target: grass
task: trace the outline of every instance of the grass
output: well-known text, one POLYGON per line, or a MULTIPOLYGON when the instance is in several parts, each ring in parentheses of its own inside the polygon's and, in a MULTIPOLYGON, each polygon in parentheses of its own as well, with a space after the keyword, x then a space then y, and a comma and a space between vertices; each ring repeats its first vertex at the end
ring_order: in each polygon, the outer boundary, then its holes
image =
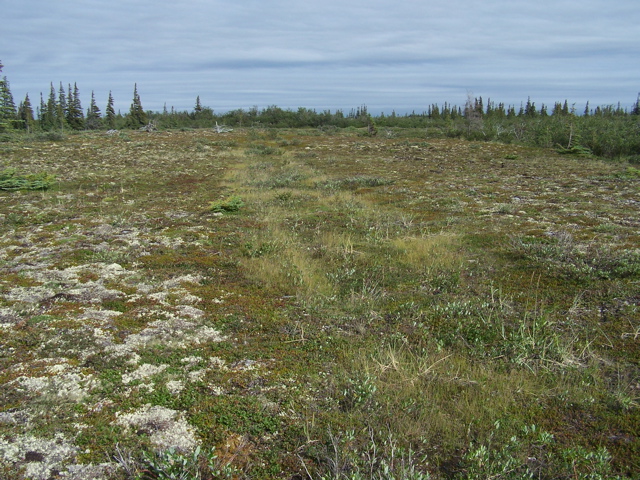
POLYGON ((238 129, 223 136, 207 130, 128 134, 126 139, 93 133, 68 134, 63 141, 25 138, 17 149, 5 142, 4 168, 56 176, 55 189, 2 191, 0 198, 0 475, 18 479, 55 477, 56 472, 83 478, 312 478, 316 479, 573 478, 632 477, 638 471, 640 410, 638 252, 637 169, 628 165, 530 147, 426 138, 418 129, 370 138, 354 130, 264 132, 238 129))

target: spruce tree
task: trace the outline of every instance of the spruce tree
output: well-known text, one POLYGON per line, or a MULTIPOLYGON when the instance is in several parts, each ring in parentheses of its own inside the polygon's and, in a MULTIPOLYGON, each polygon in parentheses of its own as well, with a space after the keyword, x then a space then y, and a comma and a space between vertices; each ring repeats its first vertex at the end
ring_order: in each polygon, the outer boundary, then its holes
POLYGON ((632 115, 640 115, 640 93, 639 93, 635 104, 631 112, 632 115))
POLYGON ((86 127, 89 129, 98 129, 102 127, 101 114, 100 110, 95 100, 95 96, 92 90, 90 107, 88 108, 86 118, 86 127))
POLYGON ((67 122, 70 128, 77 130, 81 130, 85 128, 85 124, 84 115, 79 95, 77 84, 74 84, 73 94, 71 93, 71 89, 69 89, 68 97, 67 104, 68 102, 67 111, 67 122))
POLYGON ((16 120, 16 108, 13 97, 11 93, 9 83, 6 76, 0 80, 0 121, 8 125, 13 121, 16 120))
POLYGON ((543 103, 541 106, 540 111, 540 115, 544 117, 547 117, 548 115, 547 106, 543 103))
POLYGON ((40 127, 46 131, 52 130, 59 126, 58 115, 58 107, 56 99, 56 93, 52 83, 51 82, 48 101, 45 103, 41 93, 40 122, 40 127))
POLYGON ((114 101, 111 90, 109 93, 108 101, 106 109, 105 118, 106 127, 111 130, 116 128, 116 116, 114 106, 114 101))
POLYGON ((535 117, 537 114, 537 112, 534 101, 532 103, 529 96, 527 102, 525 106, 524 115, 531 117, 535 117))
POLYGON ((148 121, 147 116, 143 109, 139 95, 137 91, 137 84, 134 84, 134 95, 129 114, 128 114, 126 123, 128 127, 133 128, 138 128, 142 126, 147 125, 148 121))
MULTIPOLYGON (((58 92, 58 99, 56 111, 57 126, 63 129, 67 122, 68 112, 68 98, 63 87, 62 82, 60 82, 60 86, 58 92)), ((71 94, 70 85, 68 91, 70 97, 71 94)))
POLYGON ((22 127, 28 131, 26 132, 32 132, 35 121, 33 109, 29 97, 27 93, 23 102, 21 102, 18 111, 18 117, 22 124, 22 127))
POLYGON ((475 110, 477 114, 481 117, 484 115, 484 111, 483 100, 481 96, 477 99, 475 99, 475 110))

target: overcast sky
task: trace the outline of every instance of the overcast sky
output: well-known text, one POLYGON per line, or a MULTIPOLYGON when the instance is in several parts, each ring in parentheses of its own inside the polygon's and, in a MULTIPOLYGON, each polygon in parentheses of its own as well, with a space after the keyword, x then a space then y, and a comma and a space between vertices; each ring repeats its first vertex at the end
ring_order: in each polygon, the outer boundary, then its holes
POLYGON ((35 108, 42 92, 47 98, 50 87, 77 83, 85 110, 93 90, 103 113, 111 90, 117 111, 128 112, 136 82, 144 109, 158 111, 164 107, 192 111, 197 96, 216 112, 274 105, 284 108, 349 109, 366 104, 371 112, 423 112, 431 104, 449 102, 463 107, 468 94, 518 107, 530 97, 537 106, 567 100, 581 111, 587 99, 592 106, 622 103, 625 108, 633 105, 640 90, 640 0, 321 0, 188 0, 0 0, 0 57, 17 105, 27 92, 35 108))

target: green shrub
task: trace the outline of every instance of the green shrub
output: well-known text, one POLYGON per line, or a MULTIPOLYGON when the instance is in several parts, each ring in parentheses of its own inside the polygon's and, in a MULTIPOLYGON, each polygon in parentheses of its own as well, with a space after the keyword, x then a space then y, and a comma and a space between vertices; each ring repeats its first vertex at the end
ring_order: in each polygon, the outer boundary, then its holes
POLYGON ((262 144, 258 144, 252 146, 244 152, 248 155, 260 155, 264 156, 271 155, 280 155, 284 154, 284 151, 278 148, 267 145, 262 144))
POLYGON ((341 179, 328 181, 321 184, 320 186, 329 190, 336 190, 340 189, 349 190, 355 190, 359 188, 383 186, 393 184, 393 180, 390 180, 378 177, 361 175, 341 179))
POLYGON ((233 212, 239 211, 244 205, 243 200, 238 196, 232 196, 226 199, 215 201, 210 204, 210 210, 216 213, 233 212))
POLYGON ((21 190, 46 190, 52 186, 55 181, 55 177, 49 174, 45 173, 25 175, 19 175, 15 169, 10 168, 0 171, 0 190, 14 191, 21 190))
POLYGON ((50 141, 54 142, 59 141, 64 141, 65 137, 63 133, 54 131, 50 131, 52 132, 44 132, 38 135, 36 138, 41 141, 50 141))
POLYGON ((238 471, 230 465, 223 465, 217 458, 213 450, 208 454, 201 453, 201 448, 197 447, 191 455, 183 454, 172 448, 165 451, 146 453, 143 457, 141 469, 135 478, 139 480, 202 480, 212 478, 222 479, 229 478, 237 478, 238 471))

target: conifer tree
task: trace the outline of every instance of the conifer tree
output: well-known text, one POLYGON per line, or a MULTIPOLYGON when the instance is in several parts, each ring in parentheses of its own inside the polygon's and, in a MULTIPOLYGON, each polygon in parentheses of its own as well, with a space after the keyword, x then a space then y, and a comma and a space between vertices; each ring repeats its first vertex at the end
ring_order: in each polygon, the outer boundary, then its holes
POLYGON ((11 122, 16 119, 16 109, 13 97, 11 93, 9 83, 6 76, 0 79, 0 122, 6 123, 7 125, 11 122))
POLYGON ((18 118, 21 122, 23 128, 30 132, 33 130, 34 122, 35 122, 33 109, 30 101, 28 93, 27 93, 23 102, 21 102, 18 111, 18 118))
POLYGON ((640 93, 639 93, 635 104, 631 112, 632 115, 640 115, 640 93))
POLYGON ((98 129, 102 127, 101 114, 100 110, 95 100, 95 96, 92 90, 90 107, 88 108, 86 118, 86 127, 89 129, 98 129))
POLYGON ((490 98, 487 99, 486 110, 485 115, 488 117, 492 116, 494 110, 494 106, 493 103, 490 98))
POLYGON ((55 90, 51 82, 48 101, 45 103, 41 93, 40 121, 40 126, 44 131, 52 130, 58 126, 59 126, 58 115, 58 109, 55 90))
POLYGON ((105 122, 108 129, 116 129, 116 116, 114 106, 114 101, 111 90, 109 93, 108 101, 106 109, 105 118, 105 122))
POLYGON ((524 110, 524 115, 531 117, 535 117, 537 114, 534 101, 532 103, 529 96, 524 110))
POLYGON ((543 103, 541 106, 540 111, 540 115, 544 117, 547 117, 548 115, 547 106, 543 103))
POLYGON ((85 128, 85 124, 84 115, 79 95, 77 84, 74 84, 73 94, 71 93, 71 89, 69 89, 67 104, 67 115, 66 117, 69 127, 75 130, 81 130, 85 128))
POLYGON ((134 84, 134 95, 133 99, 127 119, 127 126, 131 128, 138 128, 147 124, 148 122, 147 116, 141 104, 141 101, 137 89, 137 84, 134 84))
POLYGON ((479 98, 475 99, 475 103, 474 105, 476 113, 481 117, 483 116, 484 112, 483 100, 481 96, 479 98))
MULTIPOLYGON (((56 110, 56 114, 57 126, 63 129, 67 122, 68 112, 68 98, 61 81, 60 86, 58 92, 58 100, 56 110)), ((68 89, 69 97, 71 94, 70 84, 68 89)))
POLYGON ((41 91, 40 93, 40 104, 36 111, 37 111, 36 117, 41 126, 42 126, 42 122, 44 117, 46 113, 46 105, 44 102, 43 95, 41 91))

